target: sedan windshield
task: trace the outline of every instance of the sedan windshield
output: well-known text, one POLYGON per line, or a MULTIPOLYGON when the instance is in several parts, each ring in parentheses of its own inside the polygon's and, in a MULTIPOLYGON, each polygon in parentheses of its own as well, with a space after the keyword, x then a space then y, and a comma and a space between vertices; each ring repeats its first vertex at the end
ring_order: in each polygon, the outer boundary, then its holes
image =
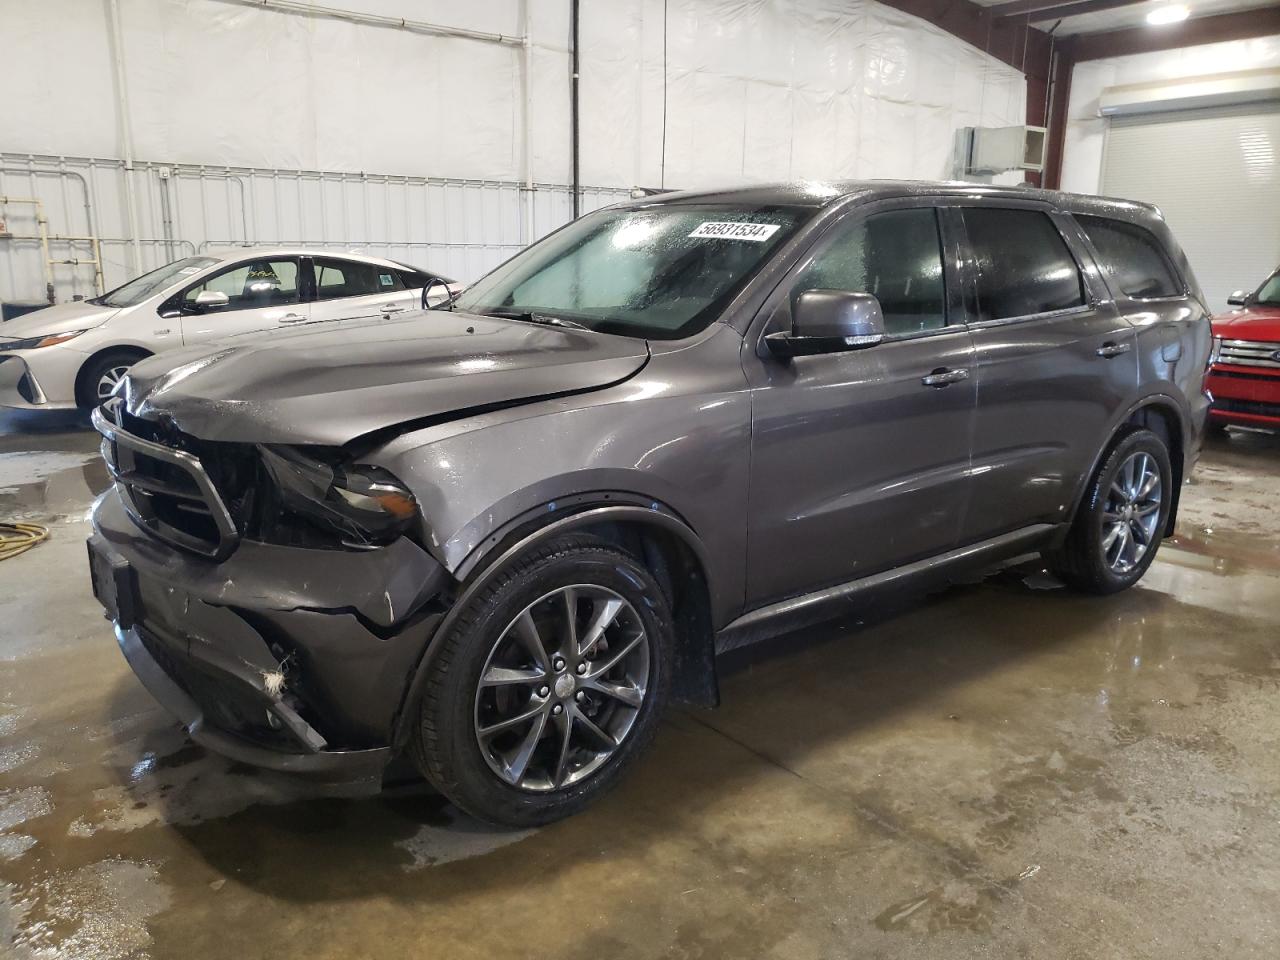
POLYGON ((657 206, 647 208, 604 210, 583 217, 526 250, 475 283, 456 301, 459 310, 586 327, 599 331, 655 339, 678 339, 703 330, 811 211, 798 207, 657 206))
POLYGON ((167 264, 136 278, 89 302, 119 308, 133 306, 208 267, 218 262, 215 257, 190 257, 167 264))
POLYGON ((1253 301, 1256 305, 1280 307, 1280 271, 1265 281, 1255 294, 1253 301))

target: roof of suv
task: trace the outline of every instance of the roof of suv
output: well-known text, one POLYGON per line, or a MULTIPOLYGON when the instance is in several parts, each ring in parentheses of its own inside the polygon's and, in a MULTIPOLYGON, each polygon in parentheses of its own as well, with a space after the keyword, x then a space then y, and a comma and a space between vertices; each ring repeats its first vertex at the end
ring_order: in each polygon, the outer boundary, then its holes
POLYGON ((718 190, 688 191, 659 194, 630 202, 635 206, 661 204, 726 203, 752 205, 793 205, 819 207, 856 195, 868 200, 913 196, 964 196, 1047 201, 1074 212, 1102 215, 1161 217, 1155 205, 1121 199, 1068 193, 1025 186, 999 186, 956 181, 877 180, 807 181, 751 185, 718 190))

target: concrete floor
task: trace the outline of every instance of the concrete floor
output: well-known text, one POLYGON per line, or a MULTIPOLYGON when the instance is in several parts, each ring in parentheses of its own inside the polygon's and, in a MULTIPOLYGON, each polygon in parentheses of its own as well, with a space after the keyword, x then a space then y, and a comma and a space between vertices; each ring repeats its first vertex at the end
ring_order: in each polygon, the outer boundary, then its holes
POLYGON ((997 957, 1002 958, 1275 957, 1280 954, 1280 629, 1280 438, 1249 432, 1214 442, 1185 500, 1183 529, 1137 589, 1107 600, 1073 596, 1027 566, 880 615, 877 622, 828 627, 757 652, 726 678, 719 712, 674 712, 651 753, 617 792, 578 819, 533 832, 496 832, 461 817, 420 786, 403 786, 376 800, 335 800, 230 764, 187 743, 126 669, 89 590, 83 548, 90 495, 105 483, 94 440, 75 420, 0 416, 0 516, 49 522, 53 540, 0 568, 0 955, 19 958, 474 957, 749 958, 997 957))

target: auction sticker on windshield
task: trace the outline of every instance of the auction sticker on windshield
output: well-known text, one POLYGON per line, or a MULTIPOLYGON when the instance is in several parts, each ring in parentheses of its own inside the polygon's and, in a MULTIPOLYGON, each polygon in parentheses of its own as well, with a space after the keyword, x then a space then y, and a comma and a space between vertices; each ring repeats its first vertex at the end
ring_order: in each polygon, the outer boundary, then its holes
POLYGON ((738 222, 704 222, 688 235, 691 238, 706 238, 743 240, 755 242, 763 242, 779 229, 779 225, 773 224, 738 222))

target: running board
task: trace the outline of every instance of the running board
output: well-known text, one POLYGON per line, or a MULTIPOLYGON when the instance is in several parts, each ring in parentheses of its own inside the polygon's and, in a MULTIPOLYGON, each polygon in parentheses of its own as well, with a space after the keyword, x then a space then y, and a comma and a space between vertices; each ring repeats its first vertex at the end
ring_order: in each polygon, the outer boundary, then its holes
POLYGON ((760 607, 739 617, 720 630, 716 639, 716 651, 720 653, 856 612, 857 605, 895 587, 919 588, 949 580, 959 572, 985 566, 1035 550, 1051 541, 1061 528, 1053 524, 1036 524, 938 555, 820 590, 760 607))

